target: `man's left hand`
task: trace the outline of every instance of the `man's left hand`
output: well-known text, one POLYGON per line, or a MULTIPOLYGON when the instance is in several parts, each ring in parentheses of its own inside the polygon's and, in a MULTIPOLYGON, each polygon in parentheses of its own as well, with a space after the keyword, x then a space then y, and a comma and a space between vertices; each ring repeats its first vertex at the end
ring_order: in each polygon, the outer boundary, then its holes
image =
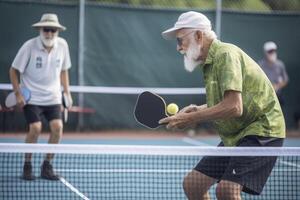
POLYGON ((67 96, 68 102, 67 109, 70 109, 72 107, 73 103, 72 97, 70 92, 65 92, 66 98, 67 96))
POLYGON ((167 124, 166 127, 168 129, 174 129, 172 130, 180 129, 184 129, 192 126, 195 125, 195 121, 193 115, 194 117, 194 113, 178 113, 178 114, 168 117, 164 118, 159 121, 160 124, 167 124))

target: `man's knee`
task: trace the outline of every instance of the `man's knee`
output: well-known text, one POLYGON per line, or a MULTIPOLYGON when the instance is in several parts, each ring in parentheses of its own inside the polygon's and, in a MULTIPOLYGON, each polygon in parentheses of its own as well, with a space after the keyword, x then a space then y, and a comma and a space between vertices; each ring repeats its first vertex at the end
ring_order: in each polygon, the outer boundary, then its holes
POLYGON ((241 192, 242 187, 238 184, 230 181, 220 181, 217 186, 216 191, 216 195, 218 200, 240 200, 241 198, 240 194, 241 192))
POLYGON ((41 132, 42 128, 42 123, 40 122, 33 122, 35 123, 31 123, 29 126, 30 131, 29 129, 30 134, 35 134, 33 135, 38 134, 41 132))
POLYGON ((61 134, 63 127, 62 121, 60 120, 53 120, 50 122, 50 126, 52 133, 57 134, 61 134))
POLYGON ((36 143, 39 135, 41 131, 42 127, 42 126, 41 122, 34 122, 36 123, 31 123, 29 126, 29 132, 26 137, 25 142, 28 143, 36 143))
POLYGON ((197 171, 193 170, 187 174, 184 179, 183 184, 183 188, 185 193, 189 199, 203 199, 203 198, 206 194, 207 193, 209 188, 214 184, 215 180, 197 171))

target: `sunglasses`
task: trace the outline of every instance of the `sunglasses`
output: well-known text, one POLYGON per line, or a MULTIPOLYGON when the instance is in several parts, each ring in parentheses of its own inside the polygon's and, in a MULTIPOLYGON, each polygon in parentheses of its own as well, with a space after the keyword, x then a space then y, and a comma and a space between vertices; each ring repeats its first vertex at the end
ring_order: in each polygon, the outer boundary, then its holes
POLYGON ((270 50, 266 52, 269 54, 271 54, 277 51, 275 50, 270 50))
POLYGON ((177 39, 177 42, 178 46, 182 46, 183 40, 183 38, 196 31, 194 30, 192 31, 187 33, 180 37, 175 38, 177 39))
POLYGON ((57 29, 53 28, 43 28, 43 31, 47 33, 49 32, 56 33, 57 31, 57 29))

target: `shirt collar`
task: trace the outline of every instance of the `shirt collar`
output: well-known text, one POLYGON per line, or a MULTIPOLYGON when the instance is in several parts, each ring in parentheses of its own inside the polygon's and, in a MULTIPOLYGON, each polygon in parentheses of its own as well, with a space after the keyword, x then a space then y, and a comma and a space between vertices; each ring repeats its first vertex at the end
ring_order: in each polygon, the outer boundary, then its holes
POLYGON ((205 65, 212 64, 214 56, 217 50, 220 43, 220 41, 216 39, 214 39, 211 44, 209 48, 208 54, 206 59, 204 63, 200 65, 201 67, 201 68, 205 66, 205 65))

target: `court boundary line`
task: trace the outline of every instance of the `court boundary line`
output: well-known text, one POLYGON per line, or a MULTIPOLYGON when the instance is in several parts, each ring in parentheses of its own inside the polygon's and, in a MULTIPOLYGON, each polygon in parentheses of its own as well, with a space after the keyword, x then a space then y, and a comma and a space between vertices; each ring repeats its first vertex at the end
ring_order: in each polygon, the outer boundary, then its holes
POLYGON ((214 146, 207 143, 198 141, 198 140, 190 138, 191 137, 186 137, 182 138, 182 141, 186 143, 191 144, 195 146, 214 146))
POLYGON ((300 168, 300 165, 292 163, 293 162, 279 160, 279 162, 285 165, 292 167, 300 168))
POLYGON ((59 177, 59 180, 68 188, 73 192, 79 196, 83 199, 86 200, 91 200, 76 188, 64 178, 63 177, 59 177))

